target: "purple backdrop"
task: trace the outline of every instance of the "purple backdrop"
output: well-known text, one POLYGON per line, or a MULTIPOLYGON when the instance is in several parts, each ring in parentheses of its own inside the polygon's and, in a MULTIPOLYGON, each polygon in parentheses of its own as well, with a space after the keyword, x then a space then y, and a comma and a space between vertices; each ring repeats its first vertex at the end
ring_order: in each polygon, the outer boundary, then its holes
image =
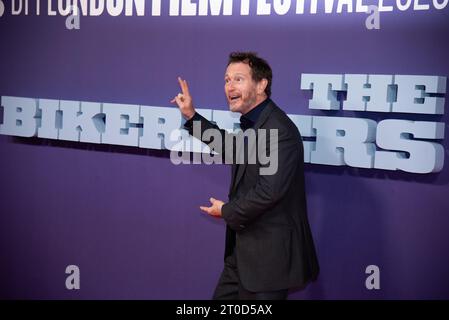
MULTIPOLYGON (((48 299, 209 299, 222 268, 224 245, 224 223, 201 214, 198 206, 208 203, 209 196, 226 200, 231 168, 226 166, 173 165, 164 151, 39 139, 0 136, 0 298, 48 299), (81 272, 81 290, 65 289, 65 267, 71 264, 79 265, 81 272)), ((11 96, 138 104, 173 107, 168 101, 179 91, 175 77, 179 75, 189 79, 196 107, 227 110, 223 89, 223 75, 228 53, 235 50, 255 50, 271 63, 274 73, 273 98, 287 113, 326 115, 330 113, 308 110, 309 92, 300 91, 300 73, 357 73, 449 75, 449 11, 441 10, 382 13, 380 30, 367 30, 364 24, 365 14, 207 17, 123 17, 81 17, 81 30, 66 30, 64 17, 3 15, 0 19, 0 96, 11 96)), ((440 173, 423 175, 386 171, 312 165, 305 165, 309 215, 321 267, 320 279, 300 292, 292 293, 290 299, 358 299, 449 298, 449 166, 447 162, 440 173), (373 263, 381 268, 381 290, 367 290, 365 268, 373 263)), ((397 115, 343 112, 331 113, 340 116, 357 116, 379 120, 397 115)), ((446 122, 445 151, 448 156, 448 117, 444 116, 421 116, 420 119, 446 122)))

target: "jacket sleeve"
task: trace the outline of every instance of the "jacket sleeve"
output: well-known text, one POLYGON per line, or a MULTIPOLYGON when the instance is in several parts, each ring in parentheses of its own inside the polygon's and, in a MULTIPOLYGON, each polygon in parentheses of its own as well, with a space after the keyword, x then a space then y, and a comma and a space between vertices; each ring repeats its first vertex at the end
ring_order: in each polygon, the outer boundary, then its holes
POLYGON ((261 175, 259 171, 258 182, 245 194, 223 205, 222 210, 222 216, 228 225, 235 231, 240 231, 250 224, 259 216, 275 205, 287 192, 296 174, 298 167, 298 161, 302 160, 303 152, 301 146, 301 142, 292 137, 285 129, 284 132, 279 132, 279 136, 277 145, 270 142, 270 152, 278 152, 278 160, 277 171, 271 175, 261 175))
POLYGON ((235 156, 234 149, 235 151, 235 134, 230 133, 223 129, 221 129, 215 124, 203 117, 199 113, 195 112, 194 116, 190 119, 185 122, 184 127, 189 133, 191 135, 206 144, 213 149, 217 153, 222 155, 222 159, 228 163, 232 163, 235 156), (219 137, 220 141, 214 141, 214 137, 219 137), (215 134, 207 134, 211 132, 211 131, 215 134), (200 130, 195 130, 196 127, 200 130))

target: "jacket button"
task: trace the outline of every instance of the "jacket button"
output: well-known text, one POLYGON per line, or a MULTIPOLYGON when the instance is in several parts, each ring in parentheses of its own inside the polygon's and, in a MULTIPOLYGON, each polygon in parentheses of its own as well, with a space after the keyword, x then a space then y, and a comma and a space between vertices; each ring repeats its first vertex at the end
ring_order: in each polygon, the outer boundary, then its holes
POLYGON ((241 224, 240 226, 243 230, 245 227, 245 226, 241 224))

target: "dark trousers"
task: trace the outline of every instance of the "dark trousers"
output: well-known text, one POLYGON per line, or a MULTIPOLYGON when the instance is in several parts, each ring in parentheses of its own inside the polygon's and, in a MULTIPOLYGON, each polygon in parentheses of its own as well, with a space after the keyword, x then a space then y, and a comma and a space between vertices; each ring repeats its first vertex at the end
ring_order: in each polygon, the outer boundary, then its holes
POLYGON ((220 277, 213 296, 213 300, 283 300, 287 299, 288 289, 276 291, 260 292, 251 292, 245 289, 242 285, 239 276, 237 267, 235 251, 234 253, 225 259, 225 265, 222 273, 220 277))

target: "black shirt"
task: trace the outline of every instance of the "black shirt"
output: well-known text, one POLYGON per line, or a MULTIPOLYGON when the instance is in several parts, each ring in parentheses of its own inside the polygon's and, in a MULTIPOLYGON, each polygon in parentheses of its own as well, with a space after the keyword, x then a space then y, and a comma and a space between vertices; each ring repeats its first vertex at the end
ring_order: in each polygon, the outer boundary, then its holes
POLYGON ((240 125, 242 130, 244 131, 249 128, 253 127, 257 121, 260 115, 270 101, 269 97, 262 102, 254 108, 244 115, 243 114, 240 118, 240 125))

